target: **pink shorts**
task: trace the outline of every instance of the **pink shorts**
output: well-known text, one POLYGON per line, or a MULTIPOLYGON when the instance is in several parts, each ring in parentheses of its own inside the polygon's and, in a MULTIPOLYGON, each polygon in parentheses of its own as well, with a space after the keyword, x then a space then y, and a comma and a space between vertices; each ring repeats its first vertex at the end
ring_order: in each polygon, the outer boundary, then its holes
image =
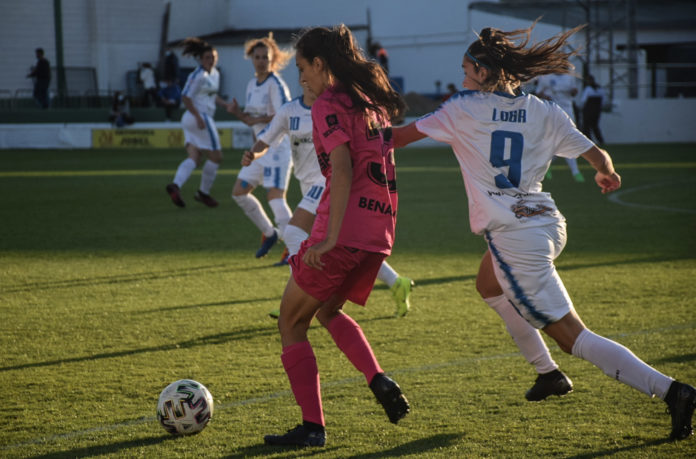
POLYGON ((382 262, 386 258, 386 254, 372 252, 338 245, 321 257, 324 266, 322 270, 309 267, 301 260, 309 247, 317 243, 316 241, 304 240, 298 253, 290 258, 289 262, 292 268, 292 274, 295 281, 306 293, 321 301, 326 301, 335 296, 364 306, 371 292, 382 262))

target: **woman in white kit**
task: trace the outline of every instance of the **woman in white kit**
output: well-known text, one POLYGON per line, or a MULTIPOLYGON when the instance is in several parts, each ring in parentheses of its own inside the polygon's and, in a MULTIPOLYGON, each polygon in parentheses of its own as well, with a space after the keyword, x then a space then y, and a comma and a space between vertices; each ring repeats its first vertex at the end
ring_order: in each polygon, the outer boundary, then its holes
MULTIPOLYGON (((257 258, 265 256, 282 235, 292 215, 286 200, 286 192, 290 175, 291 163, 290 143, 286 135, 270 146, 268 154, 258 161, 242 167, 233 188, 232 197, 247 216, 262 232, 262 243, 256 254, 257 258), (266 189, 268 202, 273 213, 276 226, 271 222, 262 205, 252 192, 260 184, 266 189)), ((286 66, 292 56, 291 52, 281 50, 274 39, 271 32, 267 37, 249 40, 245 44, 245 55, 252 60, 256 76, 250 80, 247 86, 245 102, 243 112, 237 101, 233 98, 232 111, 239 119, 253 129, 255 138, 273 118, 279 108, 290 99, 290 93, 285 82, 277 72, 286 66)))
POLYGON ((549 194, 542 192, 541 182, 554 155, 585 158, 596 171, 595 182, 605 194, 621 187, 621 181, 607 152, 597 147, 577 129, 566 113, 557 105, 518 91, 520 85, 539 75, 573 71, 569 58, 574 54, 561 51, 566 42, 581 26, 527 48, 532 28, 507 32, 485 27, 465 53, 462 64, 465 75, 463 86, 467 89, 453 96, 434 112, 404 127, 393 129, 394 145, 399 147, 427 136, 451 145, 460 165, 468 198, 471 231, 486 238, 494 276, 504 293, 503 302, 511 304, 528 323, 552 337, 563 351, 593 363, 607 375, 650 396, 656 396, 665 401, 672 420, 671 440, 683 440, 693 434, 691 420, 696 404, 696 390, 690 385, 678 382, 646 364, 625 347, 590 331, 579 317, 553 263, 566 244, 566 222, 549 194), (511 40, 524 37, 520 44, 511 40))
MULTIPOLYGON (((316 211, 325 187, 326 178, 321 173, 312 137, 312 128, 311 107, 317 97, 310 90, 305 88, 303 95, 283 105, 277 112, 270 124, 258 134, 257 141, 251 149, 245 153, 242 159, 242 165, 247 166, 267 155, 269 145, 275 144, 277 140, 287 135, 290 141, 294 173, 300 184, 303 197, 295 210, 282 236, 289 252, 282 264, 287 264, 287 258, 299 252, 301 243, 308 237, 315 219, 316 211)), ((388 285, 396 304, 395 317, 403 317, 410 309, 410 296, 413 280, 401 276, 384 260, 376 277, 388 285)), ((277 318, 279 313, 277 309, 270 312, 271 317, 277 318)))
POLYGON ((188 77, 182 93, 182 101, 186 108, 181 120, 185 138, 185 146, 188 157, 178 166, 173 182, 166 186, 166 190, 175 206, 185 207, 185 203, 181 196, 181 188, 190 177, 194 169, 199 166, 204 156, 208 157, 203 166, 200 186, 194 197, 198 201, 210 207, 216 207, 219 203, 209 195, 223 157, 218 132, 213 118, 217 104, 223 106, 230 112, 231 106, 218 95, 219 85, 219 73, 216 68, 218 54, 216 49, 206 42, 198 38, 187 38, 182 42, 183 54, 195 57, 200 64, 188 77))

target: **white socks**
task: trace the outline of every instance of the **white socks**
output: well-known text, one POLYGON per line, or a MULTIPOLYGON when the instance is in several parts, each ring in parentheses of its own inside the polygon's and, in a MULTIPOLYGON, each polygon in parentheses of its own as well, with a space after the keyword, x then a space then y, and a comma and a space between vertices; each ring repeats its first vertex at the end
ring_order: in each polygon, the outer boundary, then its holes
POLYGON ((216 177, 219 165, 210 160, 206 160, 202 169, 202 174, 200 187, 200 191, 206 194, 209 194, 216 177))
POLYGON ((578 336, 572 349, 572 354, 590 362, 602 370, 605 374, 650 396, 656 396, 664 400, 673 379, 666 376, 651 367, 638 358, 627 348, 615 342, 595 334, 586 328, 578 336))
POLYGON ((269 205, 272 210, 276 224, 279 230, 279 235, 283 237, 285 229, 288 223, 292 216, 292 212, 284 198, 277 198, 275 199, 269 200, 269 205))
POLYGON ((237 196, 235 195, 232 196, 233 200, 235 201, 248 217, 266 237, 272 236, 275 230, 271 222, 258 199, 252 194, 250 193, 237 196))
POLYGON ((302 229, 294 225, 287 225, 284 232, 282 236, 290 256, 294 255, 298 253, 302 242, 308 238, 309 234, 302 229))
POLYGON ((580 172, 577 163, 577 159, 573 158, 565 158, 566 161, 569 167, 572 174, 572 175, 576 175, 580 172))
POLYGON ((189 178, 193 171, 196 167, 196 163, 192 158, 188 158, 181 162, 177 169, 173 182, 175 184, 180 188, 182 188, 184 184, 189 178))
POLYGON ((390 287, 393 286, 399 276, 397 272, 385 261, 383 261, 378 273, 377 278, 381 281, 385 283, 390 287))
POLYGON ((504 295, 500 295, 496 297, 484 298, 485 302, 496 311, 506 324, 508 332, 514 340, 520 351, 527 361, 535 367, 538 374, 545 374, 558 368, 558 366, 552 358, 546 345, 539 331, 533 327, 517 312, 504 295))

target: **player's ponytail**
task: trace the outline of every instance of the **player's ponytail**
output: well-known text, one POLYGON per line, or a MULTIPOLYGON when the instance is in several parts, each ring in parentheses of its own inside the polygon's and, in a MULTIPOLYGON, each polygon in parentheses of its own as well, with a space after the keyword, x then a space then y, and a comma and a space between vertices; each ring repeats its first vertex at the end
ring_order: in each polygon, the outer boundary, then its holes
POLYGON ((214 50, 214 47, 205 41, 197 37, 188 37, 180 42, 179 46, 183 48, 182 55, 189 55, 199 59, 207 52, 214 50))
POLYGON ((295 48, 302 57, 310 62, 317 57, 324 61, 333 78, 339 82, 341 89, 348 94, 355 108, 361 111, 369 110, 393 120, 400 117, 405 110, 405 103, 399 94, 393 89, 383 68, 376 62, 366 59, 361 49, 357 44, 352 33, 348 27, 342 24, 331 28, 318 27, 307 29, 302 32, 295 44, 295 48))
POLYGON ((465 58, 469 59, 476 67, 485 67, 488 71, 488 76, 482 85, 482 89, 491 91, 503 89, 509 85, 514 88, 540 75, 558 73, 570 73, 575 69, 569 59, 579 51, 565 51, 569 37, 586 26, 581 25, 528 47, 531 32, 536 24, 536 20, 529 28, 505 32, 498 29, 489 27, 481 30, 476 41, 470 45, 465 54, 465 58))

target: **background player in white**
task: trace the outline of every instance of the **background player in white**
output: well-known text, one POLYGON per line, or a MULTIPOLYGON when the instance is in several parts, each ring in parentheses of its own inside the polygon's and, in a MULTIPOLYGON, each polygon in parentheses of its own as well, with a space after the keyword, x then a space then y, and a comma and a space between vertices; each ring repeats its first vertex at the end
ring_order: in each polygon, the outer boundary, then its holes
MULTIPOLYGON (((576 122, 573 101, 578 92, 575 75, 565 74, 552 74, 542 75, 537 78, 537 84, 535 92, 539 97, 553 101, 559 105, 574 122, 576 122)), ((585 180, 578 167, 576 158, 570 158, 566 157, 565 159, 570 169, 574 179, 578 182, 584 182, 585 180)), ((547 177, 551 177, 550 168, 547 177)))
MULTIPOLYGON (((233 189, 232 197, 248 217, 262 232, 262 243, 256 254, 257 258, 264 257, 281 236, 292 215, 286 200, 286 191, 290 175, 291 161, 290 145, 286 135, 269 147, 269 152, 264 158, 241 169, 233 189), (277 229, 273 225, 260 202, 252 193, 255 187, 261 184, 267 191, 267 199, 273 213, 277 229)), ((250 40, 245 43, 245 55, 252 60, 256 76, 249 81, 246 92, 246 100, 243 112, 235 98, 232 103, 232 111, 242 121, 253 129, 255 137, 272 120, 276 112, 282 105, 290 100, 290 93, 285 82, 277 72, 286 66, 293 53, 279 49, 271 33, 266 37, 250 40)))
POLYGON ((507 298, 528 322, 551 336, 565 352, 593 363, 607 375, 652 397, 657 396, 667 403, 672 422, 671 439, 682 440, 693 434, 691 420, 696 403, 696 389, 689 385, 678 382, 647 365, 625 347, 590 331, 577 314, 553 263, 566 244, 566 222, 550 195, 542 191, 542 180, 553 156, 572 157, 583 156, 596 171, 595 181, 604 194, 620 188, 621 181, 607 152, 597 147, 579 131, 561 108, 534 96, 518 94, 519 85, 537 75, 572 71, 571 54, 561 51, 568 38, 582 26, 527 47, 532 28, 508 32, 490 28, 483 29, 478 39, 466 51, 462 64, 465 74, 464 87, 468 89, 452 97, 436 111, 404 127, 393 129, 394 145, 398 147, 427 136, 451 145, 459 163, 467 192, 471 230, 486 237, 496 278, 507 298), (524 37, 520 44, 511 40, 524 37))
MULTIPOLYGON (((267 154, 269 145, 273 145, 284 136, 289 136, 292 154, 294 174, 299 181, 303 197, 295 210, 282 236, 288 250, 288 257, 298 253, 301 243, 308 237, 315 219, 317 208, 324 190, 326 179, 321 173, 312 137, 312 128, 311 107, 317 97, 305 87, 303 95, 283 105, 277 112, 270 124, 259 133, 255 145, 242 157, 242 165, 247 166, 267 154)), ((413 282, 409 278, 401 276, 384 260, 377 277, 389 286, 396 305, 395 316, 402 317, 410 310, 410 295, 413 282)), ((280 311, 276 309, 270 312, 271 317, 277 318, 280 311)), ((287 265, 287 256, 284 261, 287 265)))
POLYGON ((182 100, 186 108, 181 120, 185 138, 185 146, 188 157, 178 167, 172 183, 166 185, 166 190, 174 204, 180 207, 186 207, 179 190, 189 178, 194 170, 201 162, 204 155, 208 158, 203 166, 200 186, 193 198, 210 207, 216 207, 219 203, 210 196, 210 191, 215 180, 219 166, 223 157, 218 133, 213 118, 217 104, 225 107, 229 112, 231 108, 228 103, 218 96, 219 82, 219 74, 215 66, 217 62, 218 54, 216 49, 206 42, 198 38, 187 38, 182 43, 184 55, 190 55, 196 58, 200 64, 188 77, 182 93, 182 100))

